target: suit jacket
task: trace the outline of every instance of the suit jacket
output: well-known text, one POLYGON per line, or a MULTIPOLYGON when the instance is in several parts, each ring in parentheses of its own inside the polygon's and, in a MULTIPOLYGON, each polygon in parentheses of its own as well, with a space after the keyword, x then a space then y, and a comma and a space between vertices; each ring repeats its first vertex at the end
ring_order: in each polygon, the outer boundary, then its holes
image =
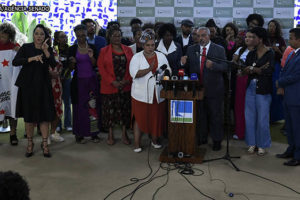
POLYGON ((278 83, 279 87, 283 87, 285 91, 284 96, 284 100, 287 105, 292 106, 300 106, 300 54, 299 56, 300 52, 299 50, 294 56, 291 60, 290 58, 291 54, 288 56, 287 61, 285 65, 280 74, 280 79, 279 77, 278 83))
MULTIPOLYGON (((118 88, 114 87, 111 83, 116 80, 116 77, 114 71, 114 67, 112 53, 112 45, 109 45, 101 49, 98 60, 97 59, 97 64, 101 78, 101 88, 100 93, 103 94, 109 94, 118 93, 118 88)), ((126 65, 126 70, 125 74, 124 79, 129 81, 130 83, 123 88, 123 91, 130 91, 131 87, 131 83, 132 81, 131 77, 129 73, 129 64, 133 55, 131 48, 121 44, 121 46, 123 50, 127 60, 126 65)))
POLYGON ((174 41, 180 44, 182 49, 182 54, 183 56, 186 55, 187 49, 189 46, 193 45, 193 42, 192 37, 190 34, 189 39, 188 45, 184 46, 183 45, 182 35, 179 35, 174 41))
POLYGON ((95 42, 94 47, 95 45, 97 55, 99 55, 99 53, 101 49, 102 48, 106 46, 106 41, 104 37, 99 36, 95 36, 95 42))
MULTIPOLYGON (((212 42, 211 43, 207 53, 207 57, 214 62, 213 67, 210 69, 206 68, 206 62, 203 69, 203 85, 205 92, 205 96, 208 97, 219 97, 224 95, 224 87, 223 72, 226 72, 228 68, 227 63, 213 60, 212 58, 217 58, 221 59, 226 60, 226 57, 224 48, 212 42)), ((195 73, 197 73, 198 77, 200 77, 200 48, 199 44, 196 44, 189 47, 188 46, 187 53, 187 62, 185 66, 184 65, 185 70, 188 74, 195 73)))

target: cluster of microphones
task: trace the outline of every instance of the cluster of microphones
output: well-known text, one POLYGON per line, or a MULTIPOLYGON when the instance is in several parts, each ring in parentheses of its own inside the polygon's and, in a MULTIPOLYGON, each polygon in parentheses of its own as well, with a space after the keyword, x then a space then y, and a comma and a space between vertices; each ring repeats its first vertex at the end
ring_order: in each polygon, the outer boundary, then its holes
MULTIPOLYGON (((189 76, 185 74, 185 70, 183 69, 179 69, 178 72, 173 73, 171 77, 171 75, 170 71, 167 69, 167 65, 165 64, 158 68, 154 75, 154 77, 156 77, 157 84, 161 84, 157 77, 159 76, 162 77, 162 80, 198 80, 198 77, 196 73, 192 73, 189 78, 189 76)), ((174 81, 173 84, 173 91, 175 98, 177 95, 177 87, 174 81)), ((192 83, 193 98, 195 96, 196 88, 196 87, 195 83, 192 83)), ((163 86, 164 90, 167 90, 167 84, 165 81, 163 86)), ((183 88, 185 92, 186 91, 188 90, 188 86, 186 85, 185 84, 183 88)))
POLYGON ((196 73, 192 73, 189 78, 188 74, 187 76, 184 69, 179 69, 177 73, 171 75, 170 71, 167 69, 167 65, 165 64, 158 68, 159 69, 155 72, 154 76, 157 77, 158 75, 163 73, 163 80, 198 80, 198 77, 196 73))

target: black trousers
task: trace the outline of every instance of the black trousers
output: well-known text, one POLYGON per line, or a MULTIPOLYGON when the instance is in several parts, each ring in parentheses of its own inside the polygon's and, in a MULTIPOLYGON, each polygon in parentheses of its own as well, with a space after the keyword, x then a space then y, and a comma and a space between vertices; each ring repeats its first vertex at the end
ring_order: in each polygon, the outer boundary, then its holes
POLYGON ((196 135, 198 139, 198 143, 200 142, 207 141, 208 137, 209 132, 212 139, 212 140, 217 142, 222 141, 222 140, 224 136, 223 119, 224 109, 223 97, 219 97, 209 98, 205 97, 204 99, 196 102, 197 106, 197 112, 196 135))

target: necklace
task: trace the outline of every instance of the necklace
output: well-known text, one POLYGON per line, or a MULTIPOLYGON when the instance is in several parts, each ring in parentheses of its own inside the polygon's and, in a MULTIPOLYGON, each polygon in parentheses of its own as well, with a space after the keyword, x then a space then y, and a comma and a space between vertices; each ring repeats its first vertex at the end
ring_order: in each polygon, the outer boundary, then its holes
POLYGON ((85 44, 85 47, 80 47, 79 43, 78 42, 78 47, 81 49, 86 49, 87 47, 87 41, 85 44))

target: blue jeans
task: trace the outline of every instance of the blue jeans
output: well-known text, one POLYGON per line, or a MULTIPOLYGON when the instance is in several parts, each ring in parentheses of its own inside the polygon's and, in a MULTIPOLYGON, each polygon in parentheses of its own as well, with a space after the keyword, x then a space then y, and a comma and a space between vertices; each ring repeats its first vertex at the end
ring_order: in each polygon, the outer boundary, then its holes
POLYGON ((266 148, 270 147, 271 143, 270 131, 269 124, 269 116, 271 100, 272 100, 271 94, 263 95, 256 94, 256 81, 252 79, 246 91, 245 108, 245 120, 246 124, 245 137, 245 141, 248 146, 256 146, 262 148, 266 148))
MULTIPOLYGON (((71 120, 71 98, 70 94, 71 90, 71 79, 65 79, 63 80, 62 81, 62 87, 63 89, 62 94, 62 98, 64 105, 64 128, 71 127, 72 127, 71 120)), ((60 124, 59 122, 58 127, 62 128, 62 125, 60 120, 60 124)))

